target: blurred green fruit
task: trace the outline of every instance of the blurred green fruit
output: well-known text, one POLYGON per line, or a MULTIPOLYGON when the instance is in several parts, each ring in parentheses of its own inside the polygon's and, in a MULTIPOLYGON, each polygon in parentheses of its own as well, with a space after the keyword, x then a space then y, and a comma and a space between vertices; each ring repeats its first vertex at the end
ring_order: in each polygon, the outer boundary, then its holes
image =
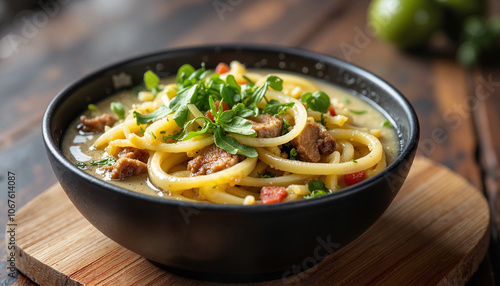
POLYGON ((434 32, 440 28, 442 17, 442 11, 440 5, 433 0, 375 0, 371 2, 368 11, 368 20, 374 35, 380 39, 396 45, 402 48, 414 48, 423 46, 434 32))

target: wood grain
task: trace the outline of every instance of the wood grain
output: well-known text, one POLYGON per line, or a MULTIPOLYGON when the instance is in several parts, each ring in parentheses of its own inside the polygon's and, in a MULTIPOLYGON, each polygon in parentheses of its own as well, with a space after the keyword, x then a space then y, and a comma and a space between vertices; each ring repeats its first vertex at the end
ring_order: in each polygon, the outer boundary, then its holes
MULTIPOLYGON (((489 239, 489 213, 486 201, 477 189, 446 168, 422 157, 417 157, 403 188, 387 211, 366 233, 344 248, 332 254, 324 261, 300 274, 254 285, 276 285, 298 283, 310 285, 323 285, 333 283, 337 285, 426 285, 430 284, 453 285, 465 283, 477 269, 487 250, 489 239)), ((176 283, 184 285, 216 285, 174 275, 155 267, 142 257, 121 247, 100 233, 83 218, 66 197, 59 185, 55 185, 21 209, 17 217, 18 235, 16 243, 18 248, 17 266, 21 272, 40 285, 121 285, 128 284, 167 285, 176 283)))

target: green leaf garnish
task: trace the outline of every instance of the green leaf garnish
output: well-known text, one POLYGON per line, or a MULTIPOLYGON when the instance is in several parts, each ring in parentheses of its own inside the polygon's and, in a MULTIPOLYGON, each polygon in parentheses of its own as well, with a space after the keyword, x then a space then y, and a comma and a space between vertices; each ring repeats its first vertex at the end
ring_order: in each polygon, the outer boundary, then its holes
POLYGON ((309 92, 301 96, 301 101, 305 103, 306 103, 306 108, 323 113, 329 112, 328 111, 328 109, 331 103, 330 101, 330 97, 325 93, 321 91, 316 91, 318 92, 312 93, 309 92))
POLYGON ((111 102, 110 107, 113 112, 117 115, 119 119, 124 119, 125 117, 125 110, 122 103, 120 102, 111 102))
POLYGON ((229 153, 234 155, 238 154, 253 158, 258 156, 257 151, 252 147, 240 144, 236 139, 232 137, 226 136, 221 127, 215 128, 214 136, 214 140, 216 145, 229 153))
POLYGON ((134 111, 134 117, 136 117, 137 125, 144 124, 158 120, 166 116, 171 113, 169 108, 162 104, 159 108, 152 112, 147 114, 142 114, 136 111, 134 111))
POLYGON ((270 100, 266 105, 264 108, 263 113, 266 113, 277 116, 286 112, 286 110, 294 106, 294 102, 282 103, 276 100, 270 100))
POLYGON ((343 98, 345 99, 343 100, 345 104, 349 104, 350 103, 350 99, 346 97, 347 98, 343 98))
POLYGON ((296 158, 298 154, 297 155, 297 150, 295 148, 291 148, 293 149, 290 149, 289 159, 292 160, 296 160, 296 158))
POLYGON ((311 194, 304 196, 305 199, 308 199, 327 194, 332 193, 325 185, 323 181, 319 179, 315 180, 311 180, 307 183, 309 191, 311 191, 311 194))
POLYGON ((364 110, 349 110, 350 113, 351 111, 351 113, 360 115, 365 113, 368 111, 364 110))
POLYGON ((107 166, 105 165, 109 166, 113 165, 116 161, 116 159, 112 157, 110 157, 108 158, 96 161, 95 160, 91 160, 90 163, 92 165, 97 165, 98 167, 107 166))
POLYGON ((266 170, 263 174, 260 174, 258 171, 257 174, 260 178, 272 178, 276 177, 276 175, 272 173, 271 172, 266 170))
POLYGON ((85 168, 86 167, 86 163, 82 162, 77 162, 76 165, 77 166, 81 168, 85 168))
POLYGON ((359 163, 357 161, 353 159, 353 160, 350 161, 354 163, 359 163))
POLYGON ((97 112, 99 111, 98 107, 94 104, 88 104, 88 109, 93 112, 97 112))
MULTIPOLYGON (((281 91, 282 89, 283 80, 281 78, 274 76, 268 76, 268 77, 264 83, 264 84, 257 88, 255 91, 248 100, 246 104, 248 106, 253 106, 258 104, 263 98, 268 89, 268 87, 270 87, 278 91, 281 91)), ((259 114, 257 114, 253 116, 257 116, 259 114)))
POLYGON ((143 77, 144 83, 147 89, 153 91, 153 89, 157 87, 159 83, 159 78, 155 73, 150 70, 149 70, 145 72, 143 77))
POLYGON ((288 133, 289 132, 289 128, 292 126, 284 119, 283 118, 283 123, 282 130, 281 134, 282 136, 288 133))
POLYGON ((384 127, 389 127, 393 125, 390 123, 391 122, 387 120, 385 121, 381 124, 383 128, 384 127))

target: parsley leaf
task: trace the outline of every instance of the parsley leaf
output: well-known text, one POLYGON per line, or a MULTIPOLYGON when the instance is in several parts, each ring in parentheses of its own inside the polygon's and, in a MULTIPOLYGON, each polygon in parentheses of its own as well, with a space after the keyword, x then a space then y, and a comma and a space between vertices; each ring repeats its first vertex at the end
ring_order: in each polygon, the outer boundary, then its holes
POLYGON ((142 114, 136 111, 134 111, 134 117, 136 117, 137 125, 144 124, 158 120, 166 116, 171 113, 170 109, 164 105, 162 103, 159 108, 152 112, 147 114, 142 114))
POLYGON ((91 160, 90 163, 92 165, 97 165, 98 167, 107 166, 105 165, 109 166, 113 165, 116 161, 116 159, 112 157, 110 157, 105 159, 96 161, 95 160, 91 160))
POLYGON ((261 174, 262 173, 257 172, 257 175, 261 178, 272 178, 276 177, 276 175, 267 170, 265 172, 261 174))
POLYGON ((152 90, 158 86, 159 82, 159 78, 155 73, 150 70, 149 70, 145 72, 143 78, 145 85, 147 89, 152 90))
POLYGON ((351 113, 360 115, 365 113, 368 111, 364 110, 349 110, 351 113))
POLYGON ((303 95, 302 94, 301 101, 305 103, 306 103, 306 108, 323 113, 329 112, 328 111, 328 109, 331 103, 330 101, 330 97, 325 93, 321 91, 316 91, 318 92, 311 93, 309 92, 303 95))
POLYGON ((387 120, 385 121, 381 124, 383 128, 384 127, 389 127, 393 125, 390 123, 391 122, 387 120))
POLYGON ((88 107, 89 110, 93 112, 97 112, 99 111, 98 107, 94 104, 89 104, 88 107))
POLYGON ((297 150, 295 148, 291 148, 293 149, 290 149, 289 159, 292 160, 296 160, 296 158, 298 154, 297 155, 297 150))
POLYGON ((282 103, 276 100, 270 100, 265 106, 263 112, 277 116, 283 113, 288 109, 294 106, 294 102, 282 103))
POLYGON ((307 183, 309 191, 311 191, 311 194, 304 196, 305 199, 313 198, 319 196, 327 194, 332 193, 325 185, 323 181, 319 179, 315 180, 311 180, 307 183))
POLYGON ((190 87, 185 88, 179 91, 175 97, 170 101, 169 108, 170 110, 175 112, 173 117, 179 127, 183 127, 185 122, 187 122, 189 117, 189 110, 187 106, 189 104, 194 104, 198 91, 198 84, 195 84, 190 87))
POLYGON ((217 126, 214 133, 214 140, 216 145, 229 153, 234 155, 237 154, 243 155, 247 157, 257 157, 258 155, 257 151, 252 147, 240 144, 235 138, 227 136, 226 135, 220 126, 217 126))
POLYGON ((86 167, 86 163, 82 162, 77 162, 76 165, 77 166, 80 168, 85 168, 86 167))
POLYGON ((283 120, 283 124, 282 128, 281 135, 284 135, 288 133, 289 132, 289 128, 292 126, 284 119, 283 120))
POLYGON ((113 112, 117 115, 119 119, 124 119, 125 117, 125 110, 122 103, 120 102, 111 102, 110 107, 113 112))
MULTIPOLYGON (((246 104, 250 108, 257 105, 264 97, 269 87, 273 88, 274 90, 281 91, 282 89, 283 80, 281 78, 274 76, 268 76, 268 77, 264 83, 264 84, 257 88, 252 95, 251 95, 246 104)), ((257 117, 258 114, 253 115, 257 117)))
MULTIPOLYGON (((241 134, 241 135, 254 137, 258 134, 256 132, 252 127, 252 123, 248 120, 238 116, 236 116, 227 121, 222 121, 218 122, 224 131, 237 134, 241 134)), ((226 112, 230 111, 226 111, 222 113, 222 117, 226 112)))

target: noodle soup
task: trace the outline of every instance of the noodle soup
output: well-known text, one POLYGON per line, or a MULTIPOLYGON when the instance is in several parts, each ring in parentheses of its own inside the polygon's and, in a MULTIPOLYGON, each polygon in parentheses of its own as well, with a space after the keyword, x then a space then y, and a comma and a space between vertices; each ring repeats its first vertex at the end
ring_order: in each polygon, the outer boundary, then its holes
POLYGON ((121 92, 89 107, 83 116, 72 123, 65 134, 62 147, 67 158, 86 172, 121 187, 145 194, 179 200, 245 205, 275 203, 319 197, 361 182, 380 172, 398 156, 399 142, 396 132, 391 123, 380 111, 347 91, 325 82, 301 75, 268 70, 248 70, 236 61, 229 66, 219 65, 215 73, 183 66, 175 78, 159 80, 151 71, 145 74, 145 89, 121 92))

